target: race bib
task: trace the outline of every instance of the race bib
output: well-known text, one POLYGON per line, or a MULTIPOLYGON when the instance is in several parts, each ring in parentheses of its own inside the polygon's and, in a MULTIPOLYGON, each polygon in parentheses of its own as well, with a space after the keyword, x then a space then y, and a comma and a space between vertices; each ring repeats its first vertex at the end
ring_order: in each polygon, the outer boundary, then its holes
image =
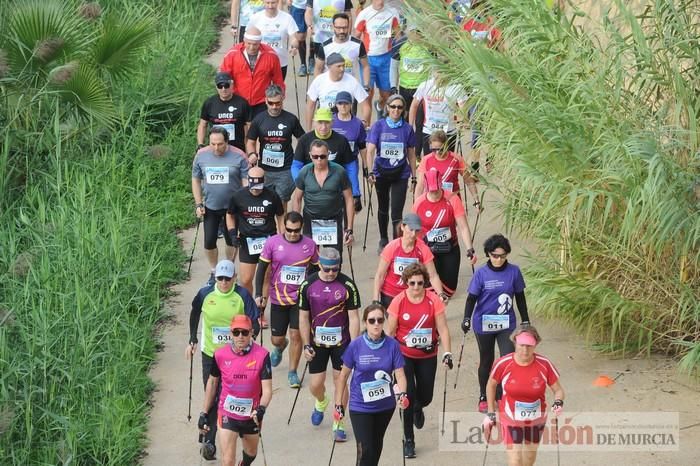
POLYGON ((270 32, 262 35, 262 42, 268 44, 270 47, 278 49, 282 47, 282 35, 278 32, 270 32))
POLYGON ((265 244, 267 237, 253 238, 247 237, 246 239, 248 250, 249 255, 256 255, 261 253, 265 244))
POLYGON ((335 220, 327 220, 313 219, 311 224, 312 234, 312 238, 316 244, 320 246, 327 245, 334 245, 338 244, 337 223, 335 220))
POLYGON ((375 38, 380 39, 387 39, 390 37, 391 31, 391 24, 390 22, 386 22, 386 23, 376 26, 374 30, 374 34, 375 38))
POLYGON ((508 329, 509 327, 510 318, 509 315, 495 315, 487 314, 482 316, 482 332, 495 332, 508 329))
POLYGON ((332 18, 319 18, 318 17, 316 26, 318 30, 324 33, 332 33, 332 18))
POLYGON ((341 343, 342 339, 342 327, 329 327, 317 326, 315 332, 314 340, 317 345, 336 346, 341 343))
POLYGON ((212 343, 215 345, 222 345, 232 341, 232 336, 229 327, 212 327, 212 343))
POLYGON ((489 31, 471 31, 471 35, 474 40, 479 41, 483 41, 488 39, 489 35, 489 31))
POLYGON ((206 167, 205 170, 206 184, 229 184, 229 167, 206 167))
POLYGON ((383 158, 388 159, 392 161, 400 161, 404 156, 404 144, 399 142, 381 142, 381 151, 380 156, 383 158))
POLYGON ((451 182, 443 181, 442 184, 442 189, 449 192, 453 192, 453 183, 451 182))
POLYGON ((448 131, 449 123, 449 115, 439 110, 435 111, 435 109, 431 115, 430 121, 428 125, 431 131, 436 130, 442 130, 446 132, 448 131))
POLYGON ((411 258, 397 257, 394 259, 393 270, 395 274, 400 276, 405 268, 409 265, 413 263, 418 263, 418 258, 411 258))
POLYGON ((249 398, 238 398, 228 394, 224 402, 224 409, 228 412, 238 415, 242 417, 251 417, 252 413, 253 399, 249 398))
POLYGON ((412 348, 423 348, 432 345, 432 328, 415 328, 410 330, 408 334, 405 338, 406 346, 412 348))
POLYGON ((449 227, 443 227, 441 228, 437 228, 429 230, 426 236, 428 242, 446 242, 452 238, 451 231, 449 227))
POLYGON ((285 157, 285 153, 280 151, 275 151, 269 150, 264 148, 262 154, 262 164, 270 166, 279 168, 284 166, 285 157))
POLYGON ((331 108, 335 105, 337 93, 340 91, 336 90, 329 90, 326 94, 320 95, 319 98, 320 107, 326 107, 331 108))
POLYGON ((361 389, 363 400, 365 403, 377 401, 391 396, 390 386, 388 381, 384 379, 377 380, 361 383, 361 389))
POLYGON ((413 73, 419 73, 423 71, 423 59, 409 58, 402 58, 402 62, 403 68, 406 72, 413 73))
POLYGON ((235 124, 229 123, 225 124, 216 125, 223 128, 227 131, 228 135, 229 141, 235 141, 235 124))
POLYGON ((283 265, 280 276, 281 281, 283 284, 296 285, 301 285, 305 278, 306 268, 301 266, 297 266, 283 265))
POLYGON ((514 416, 515 420, 522 421, 532 421, 540 418, 542 414, 541 413, 541 403, 539 399, 534 402, 527 402, 515 401, 515 409, 514 416))

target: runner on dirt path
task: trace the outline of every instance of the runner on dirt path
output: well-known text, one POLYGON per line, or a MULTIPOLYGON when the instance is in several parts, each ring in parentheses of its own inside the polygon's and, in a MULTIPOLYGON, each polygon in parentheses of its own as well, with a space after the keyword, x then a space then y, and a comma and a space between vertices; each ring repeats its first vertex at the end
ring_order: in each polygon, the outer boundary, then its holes
POLYGON ((363 174, 364 178, 368 177, 369 173, 366 156, 366 139, 367 135, 364 123, 351 112, 353 99, 349 93, 342 91, 337 94, 336 99, 336 104, 337 112, 333 117, 332 127, 334 132, 342 134, 347 139, 352 151, 353 163, 357 167, 352 170, 346 167, 352 186, 355 208, 356 213, 361 211, 362 207, 359 174, 359 160, 362 159, 363 174))
POLYGON ((290 345, 288 379, 290 388, 299 388, 300 382, 297 372, 302 350, 302 344, 299 329, 298 289, 305 279, 308 267, 318 265, 318 257, 316 245, 312 239, 302 235, 303 218, 298 212, 290 211, 284 217, 284 232, 273 236, 267 239, 260 255, 255 278, 255 300, 259 308, 264 309, 266 305, 263 290, 265 276, 269 266, 271 270, 268 295, 271 303, 270 312, 271 342, 274 347, 271 353, 271 361, 273 368, 280 364, 284 350, 290 345), (285 338, 289 329, 289 339, 285 338))
MULTIPOLYGON (((321 424, 329 399, 325 391, 326 372, 329 360, 332 366, 334 383, 339 376, 342 364, 342 356, 349 343, 359 335, 359 319, 360 297, 356 284, 348 277, 340 272, 340 254, 335 249, 323 247, 319 253, 320 271, 311 275, 301 286, 299 293, 300 331, 304 347, 304 355, 309 363, 309 373, 311 377, 310 390, 316 401, 311 415, 311 424, 317 426, 321 424)), ((344 422, 333 422, 332 429, 335 440, 342 442, 347 440, 344 422)), ((343 397, 343 406, 347 406, 347 392, 343 397)))
POLYGON ((404 217, 400 227, 402 236, 389 243, 381 252, 374 280, 373 300, 387 307, 396 296, 408 288, 402 278, 402 272, 409 265, 413 263, 423 263, 430 277, 430 284, 437 294, 445 301, 449 298, 443 291, 443 287, 435 267, 434 256, 429 247, 418 237, 422 229, 420 217, 414 213, 408 213, 404 217))
POLYGON ((264 414, 272 399, 272 371, 269 352, 263 347, 252 340, 252 325, 250 317, 238 315, 229 323, 232 336, 231 344, 225 346, 216 351, 209 374, 203 408, 198 421, 198 427, 203 435, 207 435, 215 425, 211 423, 211 411, 218 405, 219 416, 216 421, 219 427, 223 466, 234 466, 236 462, 236 444, 240 436, 242 444, 242 460, 238 466, 251 466, 256 456, 264 414))
POLYGON ((252 120, 247 136, 246 151, 250 165, 257 165, 265 170, 265 186, 275 191, 282 201, 285 209, 295 187, 291 172, 294 153, 292 143, 293 137, 300 138, 305 132, 297 116, 283 109, 284 101, 284 92, 279 86, 272 84, 266 90, 266 99, 267 111, 259 114, 252 120))
POLYGON ((284 11, 279 10, 279 0, 264 0, 264 10, 255 14, 250 20, 249 25, 257 28, 261 31, 262 37, 262 43, 271 47, 276 53, 279 59, 282 72, 283 79, 286 79, 289 56, 294 56, 297 54, 298 46, 296 35, 298 28, 294 20, 290 14, 284 11))
POLYGON ((483 422, 483 426, 487 441, 491 438, 491 430, 499 421, 501 433, 505 446, 509 466, 534 466, 542 432, 547 421, 546 386, 550 387, 554 395, 551 411, 555 419, 561 416, 564 403, 564 391, 560 383, 558 372, 549 359, 535 352, 537 345, 542 341, 538 332, 532 325, 515 331, 510 338, 515 348, 514 352, 498 359, 494 364, 487 383, 487 394, 488 412, 483 422), (503 384, 503 397, 497 405, 496 394, 499 384, 503 384), (495 415, 498 410, 498 421, 495 415))
POLYGON ((350 15, 353 7, 351 0, 308 0, 305 15, 305 21, 311 35, 308 66, 307 73, 312 74, 315 67, 315 58, 322 43, 331 38, 333 34, 332 24, 332 20, 335 14, 342 12, 350 15))
POLYGON ((345 59, 345 72, 355 77, 365 86, 365 90, 369 89, 368 85, 369 81, 369 64, 365 47, 363 43, 355 37, 351 36, 351 21, 350 16, 346 13, 342 12, 334 15, 332 19, 333 29, 333 37, 328 39, 318 48, 314 73, 314 78, 325 71, 325 58, 333 53, 338 53, 345 59), (359 69, 362 69, 362 76, 360 76, 359 69))
MULTIPOLYGON (((397 89, 397 91, 406 101, 407 109, 411 107, 413 96, 420 83, 428 79, 430 71, 430 61, 434 58, 430 51, 419 43, 421 36, 415 25, 408 24, 406 28, 406 38, 402 42, 399 38, 400 43, 396 43, 392 51, 392 59, 390 73, 390 80, 392 89, 397 89)), ((415 131, 420 132, 417 126, 415 131)))
MULTIPOLYGON (((229 260, 222 260, 216 266, 216 283, 200 289, 193 300, 189 320, 189 342, 185 352, 188 360, 194 356, 198 343, 201 343, 202 370, 203 384, 206 391, 207 382, 212 365, 215 351, 232 341, 229 326, 233 317, 239 315, 247 315, 253 322, 257 322, 259 312, 252 297, 247 290, 236 283, 235 264, 229 260), (197 329, 202 315, 201 342, 197 339, 197 329)), ((206 435, 202 444, 202 456, 206 459, 213 459, 216 451, 215 442, 216 432, 217 408, 215 404, 209 412, 209 424, 211 428, 206 435)), ((256 324, 254 328, 256 336, 260 327, 256 324)))
POLYGON ((444 291, 448 296, 452 297, 457 288, 461 259, 458 233, 466 247, 466 255, 470 260, 472 265, 476 264, 477 259, 471 240, 471 234, 467 219, 467 214, 460 198, 453 193, 445 193, 441 187, 440 172, 432 167, 425 175, 426 180, 427 192, 417 198, 412 209, 421 219, 425 234, 424 240, 434 255, 435 266, 442 283, 444 291))
POLYGON ((393 299, 388 308, 388 318, 386 328, 387 335, 395 336, 405 360, 404 370, 407 381, 407 393, 411 406, 403 412, 403 426, 405 442, 404 447, 404 458, 415 458, 415 440, 413 428, 422 429, 426 418, 422 409, 432 402, 437 366, 438 344, 438 335, 442 347, 443 355, 441 360, 446 369, 452 369, 453 365, 449 330, 445 314, 445 304, 434 292, 426 289, 429 279, 426 267, 418 262, 408 266, 402 273, 402 279, 409 287, 393 299))
POLYGON ((303 167, 296 180, 296 188, 292 196, 290 208, 296 211, 302 211, 303 200, 304 234, 310 237, 320 246, 328 246, 338 250, 342 257, 343 247, 351 245, 353 241, 354 207, 350 181, 343 167, 328 160, 329 154, 328 144, 324 140, 316 139, 311 144, 309 154, 313 162, 303 167), (343 224, 347 226, 344 230, 343 224))
MULTIPOLYGON (((211 272, 207 283, 211 284, 214 279, 214 269, 218 260, 217 239, 220 225, 225 216, 229 201, 234 192, 247 185, 248 163, 242 151, 235 147, 228 145, 228 132, 224 128, 216 126, 210 132, 209 139, 210 143, 208 147, 203 148, 198 151, 193 161, 191 187, 195 205, 195 213, 198 218, 203 219, 205 254, 211 268, 211 272)), ((226 253, 226 258, 233 259, 235 251, 228 233, 224 232, 224 238, 227 246, 226 253)))
MULTIPOLYGON (((495 346, 497 342, 501 358, 513 352, 514 348, 509 337, 516 328, 516 318, 513 305, 514 298, 521 317, 521 325, 530 325, 524 291, 525 282, 518 266, 507 261, 507 257, 511 250, 511 245, 507 238, 500 234, 494 234, 484 242, 484 252, 488 259, 487 263, 476 271, 468 287, 468 294, 465 304, 464 317, 461 327, 465 334, 473 328, 479 352, 478 380, 480 391, 478 410, 484 414, 488 408, 486 390, 488 378, 495 358, 495 346)), ((497 397, 500 399, 500 389, 497 397)))
POLYGON ((215 77, 215 82, 217 94, 210 97, 204 102, 200 114, 200 119, 197 129, 197 137, 198 149, 205 147, 205 137, 209 129, 215 125, 222 126, 227 130, 229 138, 228 143, 245 152, 245 127, 250 121, 250 109, 247 101, 240 96, 232 92, 233 81, 230 73, 218 72, 215 77))
POLYGON ((362 318, 365 325, 365 331, 350 343, 343 355, 343 364, 340 374, 335 383, 335 403, 334 419, 339 422, 345 417, 345 409, 344 398, 351 375, 349 394, 349 415, 357 445, 356 466, 377 466, 383 449, 384 435, 393 415, 397 402, 401 409, 406 410, 409 406, 409 400, 406 393, 407 383, 404 371, 404 360, 397 341, 384 333, 385 308, 379 304, 372 304, 364 309, 362 318), (392 373, 396 380, 396 385, 392 385, 392 373))

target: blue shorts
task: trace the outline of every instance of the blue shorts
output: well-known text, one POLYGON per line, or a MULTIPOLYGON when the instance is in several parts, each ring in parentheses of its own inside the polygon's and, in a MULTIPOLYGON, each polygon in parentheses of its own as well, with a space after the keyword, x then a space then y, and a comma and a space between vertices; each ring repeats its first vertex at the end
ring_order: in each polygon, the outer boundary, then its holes
POLYGON ((300 33, 307 33, 307 26, 304 17, 305 13, 305 9, 302 9, 291 6, 290 9, 290 13, 296 23, 300 33))
POLYGON ((370 88, 376 86, 381 91, 387 91, 391 90, 390 77, 391 53, 389 52, 381 55, 368 56, 368 60, 370 69, 370 82, 369 84, 370 88))

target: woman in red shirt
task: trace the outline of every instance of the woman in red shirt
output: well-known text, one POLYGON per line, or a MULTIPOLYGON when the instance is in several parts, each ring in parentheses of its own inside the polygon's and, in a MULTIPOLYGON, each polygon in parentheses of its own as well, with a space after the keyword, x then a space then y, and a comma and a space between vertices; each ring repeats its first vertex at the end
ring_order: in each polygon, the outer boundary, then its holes
POLYGON ((487 394, 488 412, 482 424, 489 440, 491 429, 496 423, 496 392, 498 384, 502 384, 503 392, 498 408, 501 431, 507 450, 508 466, 530 466, 534 464, 541 435, 547 419, 545 391, 547 386, 551 387, 555 399, 552 405, 552 412, 555 417, 560 416, 563 408, 564 391, 559 381, 559 374, 549 359, 534 352, 542 338, 534 327, 528 326, 516 330, 511 337, 515 345, 515 351, 498 359, 493 365, 487 385, 487 394))
POLYGON ((413 426, 421 430, 425 421, 423 408, 431 403, 437 367, 437 351, 438 335, 444 350, 442 361, 446 368, 451 369, 453 365, 449 332, 445 314, 445 306, 440 298, 432 291, 425 288, 429 278, 426 267, 418 262, 407 266, 402 273, 402 279, 409 287, 394 298, 389 306, 386 333, 398 341, 405 363, 404 370, 407 381, 406 390, 410 404, 404 412, 403 420, 404 438, 404 458, 415 458, 415 444, 413 426))

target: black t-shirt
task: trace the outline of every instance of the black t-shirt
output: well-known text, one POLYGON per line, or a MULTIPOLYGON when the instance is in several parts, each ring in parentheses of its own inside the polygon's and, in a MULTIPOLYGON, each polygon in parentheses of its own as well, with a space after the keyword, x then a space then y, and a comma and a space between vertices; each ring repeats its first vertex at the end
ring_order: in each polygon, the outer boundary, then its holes
POLYGON ((276 226, 275 215, 284 215, 284 208, 280 197, 272 190, 268 188, 264 188, 260 195, 256 196, 252 194, 248 188, 244 187, 237 191, 232 197, 229 204, 228 213, 232 214, 236 219, 236 224, 241 237, 249 238, 264 237, 276 234, 276 226))
POLYGON ((201 119, 209 122, 209 129, 215 125, 223 126, 229 132, 229 144, 234 146, 245 152, 245 148, 244 131, 246 122, 250 121, 251 117, 249 104, 245 99, 235 94, 227 101, 222 101, 217 94, 208 98, 203 104, 200 115, 201 119))
MULTIPOLYGON (((342 165, 346 165, 356 159, 353 153, 348 141, 345 137, 336 131, 332 131, 331 136, 327 139, 322 139, 329 145, 329 160, 342 165)), ((311 143, 316 139, 321 139, 316 136, 315 131, 311 131, 303 135, 298 141, 293 159, 300 161, 305 165, 312 162, 309 155, 311 143)))
POLYGON ((266 171, 278 172, 291 169, 293 157, 292 136, 299 138, 305 133, 298 118, 290 112, 283 110, 279 117, 273 117, 266 111, 260 113, 254 117, 247 135, 247 139, 260 141, 259 165, 266 171))

